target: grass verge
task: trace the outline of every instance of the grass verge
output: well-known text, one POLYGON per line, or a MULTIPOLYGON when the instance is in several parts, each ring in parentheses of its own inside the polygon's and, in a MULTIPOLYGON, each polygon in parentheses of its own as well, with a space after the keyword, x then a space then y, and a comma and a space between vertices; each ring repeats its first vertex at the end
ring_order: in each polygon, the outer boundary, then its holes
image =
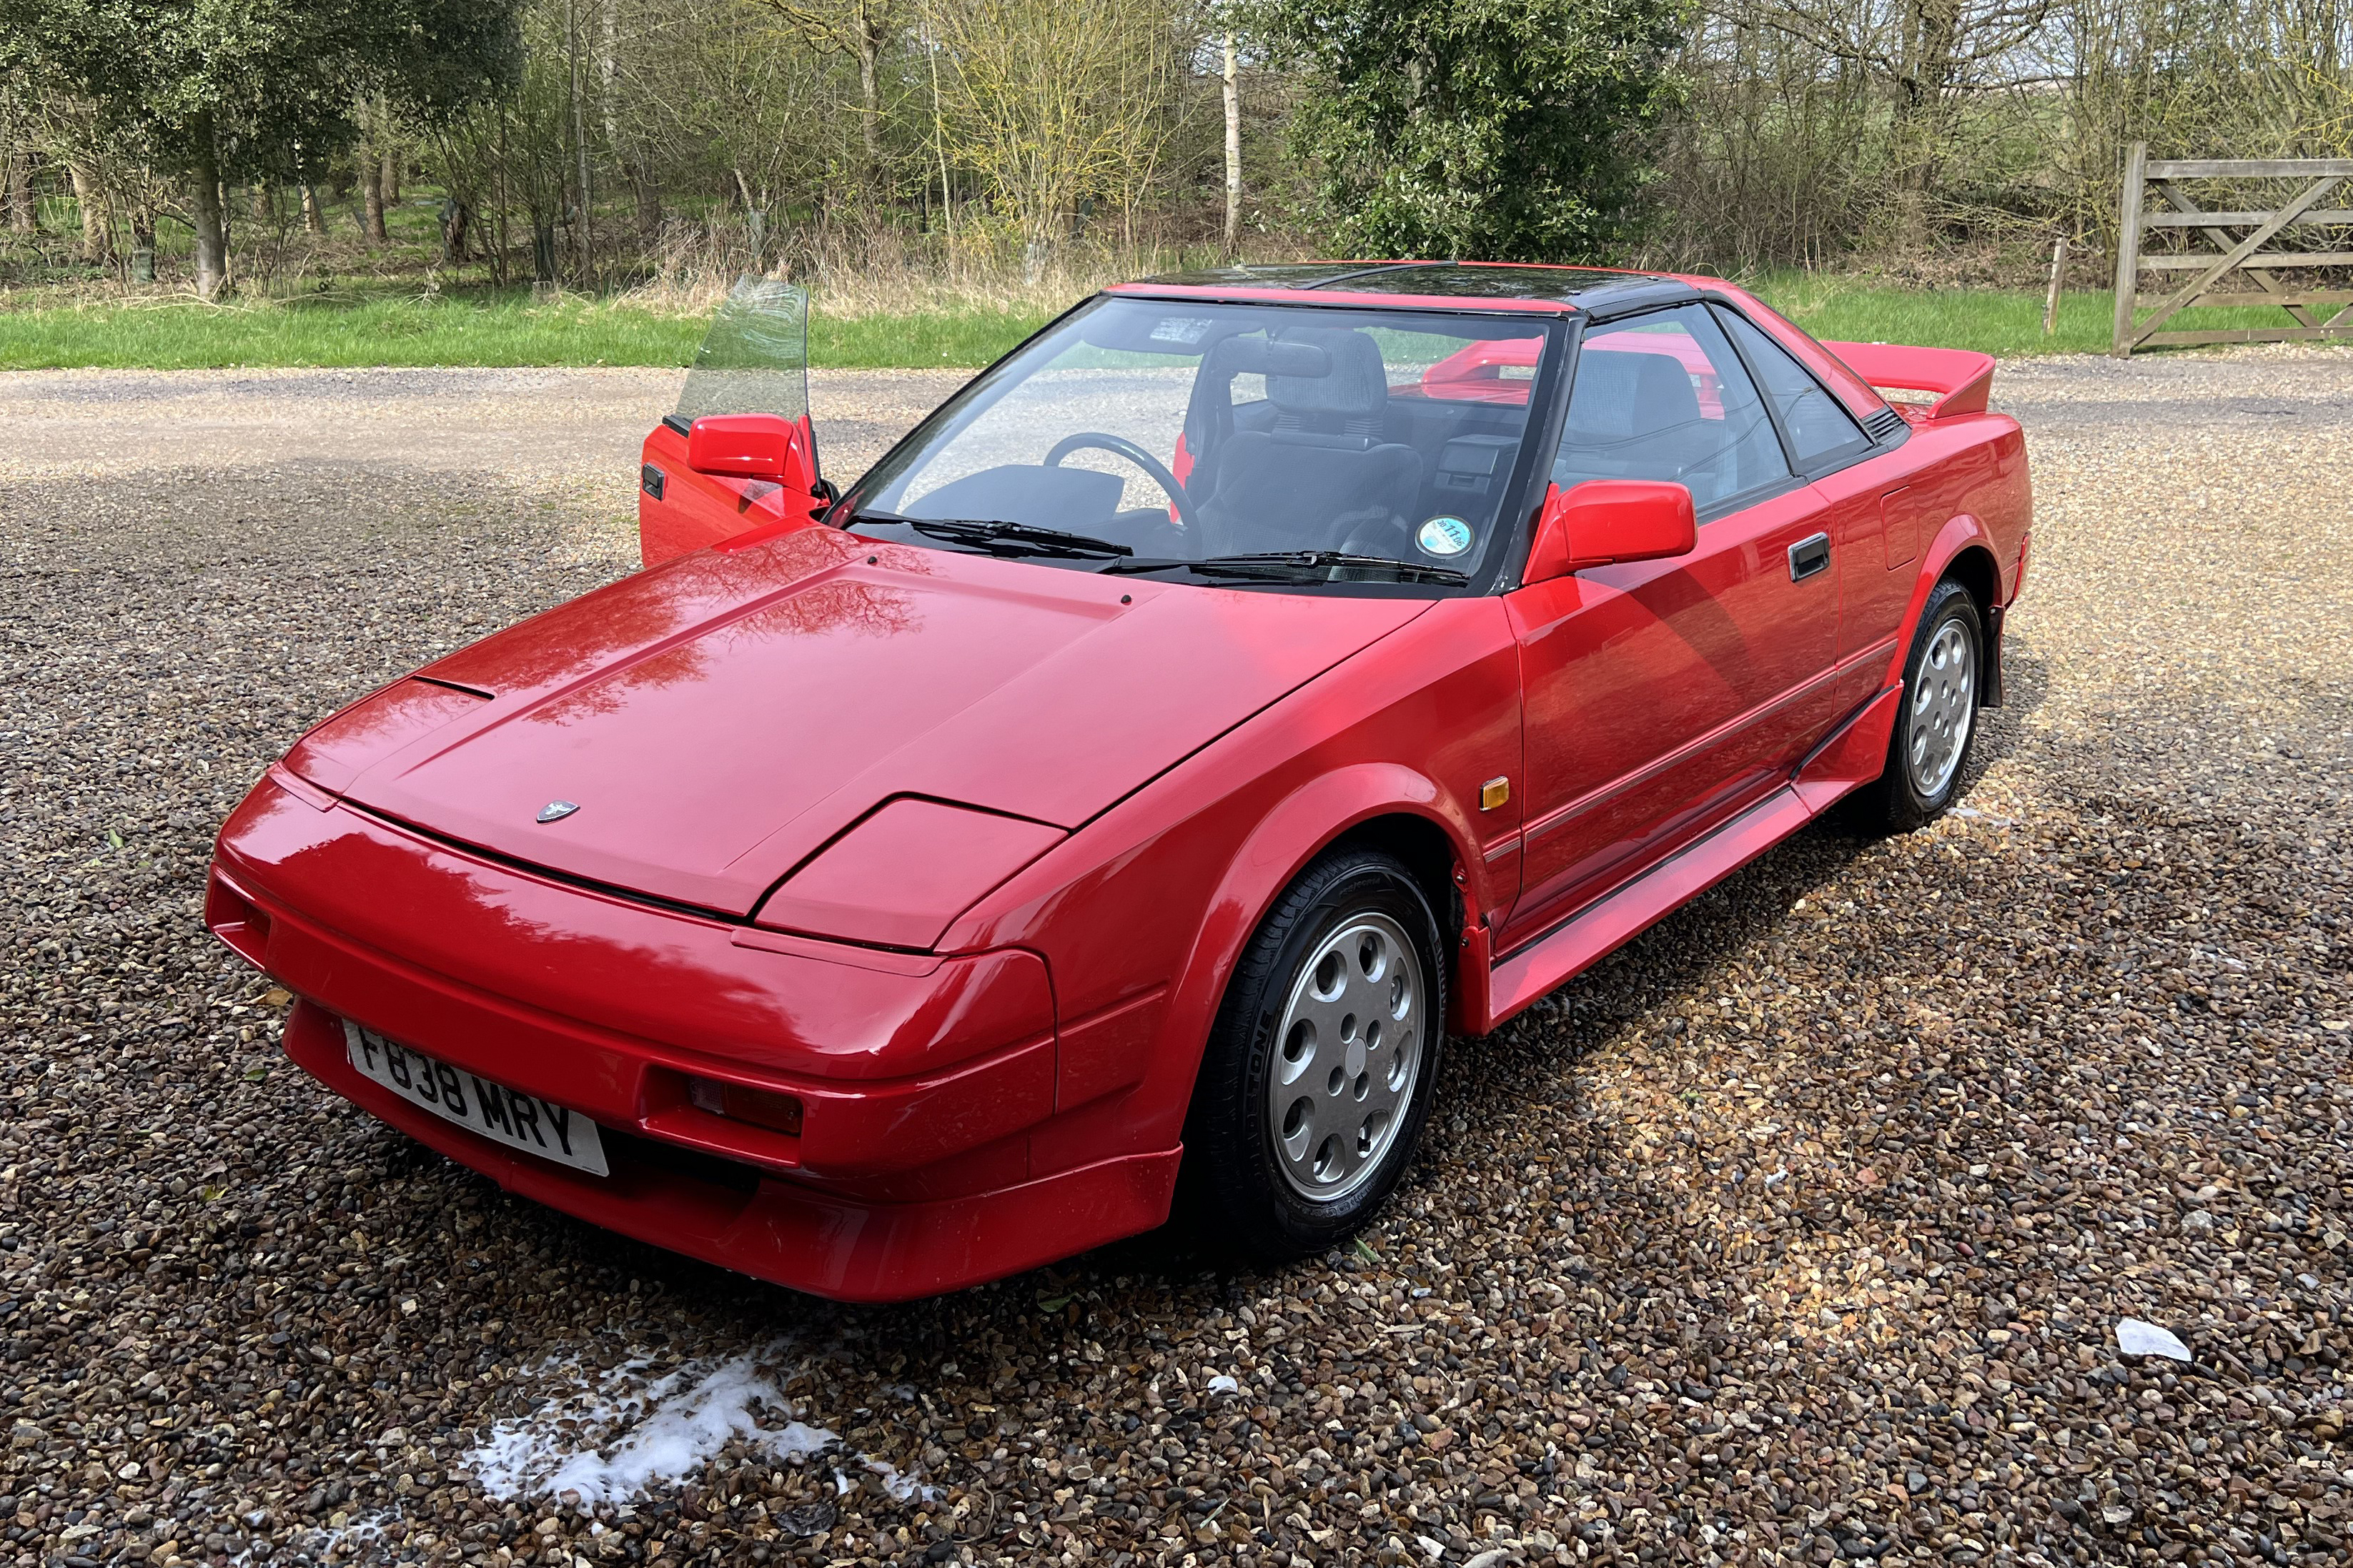
MULTIPOLYGON (((1864 279, 1795 272, 1767 275, 1751 283, 1753 290, 1819 339, 1973 349, 2005 358, 2066 353, 2105 353, 2111 341, 2114 296, 2109 292, 2071 291, 2063 294, 2053 333, 2045 337, 2041 327, 2045 297, 2038 290, 1926 289, 1873 286, 1864 279)), ((2278 308, 2260 307, 2189 310, 2167 323, 2168 330, 2289 326, 2295 323, 2278 308)))
MULTIPOLYGON (((686 365, 703 334, 708 321, 576 297, 534 300, 526 290, 457 294, 343 296, 211 306, 185 298, 0 310, 0 369, 418 366, 686 365)), ((840 319, 816 313, 810 329, 813 363, 841 368, 976 366, 986 363, 1045 321, 1050 311, 972 307, 840 319)))
MULTIPOLYGON (((50 305, 0 311, 0 369, 420 366, 685 365, 703 333, 707 319, 580 297, 535 300, 524 289, 334 294, 210 307, 186 298, 50 305)), ((1756 279, 1755 289, 1819 338, 1979 349, 2004 357, 2106 349, 2112 297, 2073 291, 2063 296, 2055 333, 2041 332, 2042 296, 2030 290, 1901 289, 1824 274, 1779 273, 1756 279)), ((819 368, 971 368, 987 363, 1035 330, 1067 301, 992 304, 946 300, 933 308, 847 316, 829 314, 820 293, 811 321, 810 360, 819 368)), ((2283 325, 2281 311, 2257 308, 2186 312, 2178 323, 2188 328, 2283 325)))

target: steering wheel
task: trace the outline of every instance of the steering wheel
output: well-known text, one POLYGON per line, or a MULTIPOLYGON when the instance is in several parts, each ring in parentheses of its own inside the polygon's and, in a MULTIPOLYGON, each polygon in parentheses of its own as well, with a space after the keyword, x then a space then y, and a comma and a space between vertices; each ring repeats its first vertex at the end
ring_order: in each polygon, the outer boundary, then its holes
POLYGON ((1199 533, 1186 490, 1171 471, 1151 454, 1134 442, 1113 434, 1079 431, 1058 441, 1042 460, 1045 467, 1059 467, 1064 458, 1077 451, 1091 448, 1107 451, 1125 458, 1141 469, 1168 495, 1179 525, 1198 539, 1199 533))

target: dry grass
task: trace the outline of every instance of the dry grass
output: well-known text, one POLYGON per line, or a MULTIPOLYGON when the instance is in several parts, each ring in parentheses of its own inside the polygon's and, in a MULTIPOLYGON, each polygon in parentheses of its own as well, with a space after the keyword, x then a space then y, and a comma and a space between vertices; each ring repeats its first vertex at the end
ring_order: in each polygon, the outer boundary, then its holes
MULTIPOLYGON (((757 254, 740 216, 729 215, 705 222, 678 220, 668 224, 647 253, 648 276, 618 294, 616 301, 662 314, 708 314, 736 279, 754 268, 807 286, 817 312, 843 321, 881 316, 1050 313, 1113 281, 1217 263, 1215 247, 1171 243, 1124 243, 1112 237, 1082 237, 1037 267, 1029 266, 1007 233, 966 218, 952 245, 944 235, 895 228, 796 230, 757 254)), ((1253 261, 1292 259, 1295 245, 1251 252, 1253 261)))

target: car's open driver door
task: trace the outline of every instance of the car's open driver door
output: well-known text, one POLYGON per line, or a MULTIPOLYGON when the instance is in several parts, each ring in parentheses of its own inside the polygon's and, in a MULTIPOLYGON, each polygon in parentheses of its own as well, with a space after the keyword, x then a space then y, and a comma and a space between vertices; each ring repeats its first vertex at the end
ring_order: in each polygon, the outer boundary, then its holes
POLYGON ((807 357, 807 292, 788 283, 747 278, 739 280, 718 312, 684 383, 677 407, 652 430, 642 447, 639 498, 641 559, 650 565, 754 528, 808 517, 815 503, 818 471, 815 437, 808 411, 807 357))

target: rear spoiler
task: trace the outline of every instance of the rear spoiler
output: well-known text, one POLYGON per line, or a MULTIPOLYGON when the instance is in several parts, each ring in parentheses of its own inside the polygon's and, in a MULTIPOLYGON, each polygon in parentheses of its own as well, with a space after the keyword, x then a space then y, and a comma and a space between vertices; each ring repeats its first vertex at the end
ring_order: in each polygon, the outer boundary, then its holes
POLYGON ((1934 395, 1924 416, 1928 419, 1985 412, 1996 361, 1989 355, 1978 352, 1876 343, 1826 342, 1821 345, 1873 387, 1934 395))

